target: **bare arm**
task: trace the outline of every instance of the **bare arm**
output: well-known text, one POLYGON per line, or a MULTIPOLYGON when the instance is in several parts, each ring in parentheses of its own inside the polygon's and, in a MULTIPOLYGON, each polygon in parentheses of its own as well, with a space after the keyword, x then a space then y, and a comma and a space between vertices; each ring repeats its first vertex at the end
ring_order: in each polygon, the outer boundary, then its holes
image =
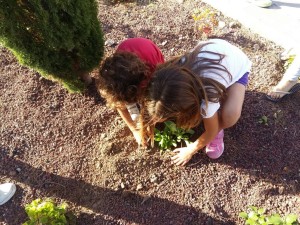
POLYGON ((215 138, 219 131, 219 122, 218 113, 216 112, 212 117, 203 119, 205 131, 195 142, 191 144, 194 148, 194 154, 200 149, 201 149, 207 145, 209 143, 215 138))
POLYGON ((123 108, 118 108, 117 110, 121 117, 125 122, 129 128, 132 132, 135 130, 136 130, 136 123, 132 120, 130 115, 127 109, 125 107, 123 108))
POLYGON ((203 119, 205 130, 205 131, 195 142, 190 144, 186 147, 180 148, 175 149, 174 152, 177 153, 176 155, 171 158, 176 165, 184 165, 191 159, 193 155, 205 146, 215 138, 219 131, 219 121, 218 114, 217 112, 210 118, 203 119))
POLYGON ((145 144, 146 146, 146 143, 142 143, 142 139, 141 134, 136 125, 136 122, 133 121, 130 115, 130 114, 126 108, 118 108, 117 110, 119 113, 121 117, 125 122, 133 134, 138 144, 138 145, 145 144))

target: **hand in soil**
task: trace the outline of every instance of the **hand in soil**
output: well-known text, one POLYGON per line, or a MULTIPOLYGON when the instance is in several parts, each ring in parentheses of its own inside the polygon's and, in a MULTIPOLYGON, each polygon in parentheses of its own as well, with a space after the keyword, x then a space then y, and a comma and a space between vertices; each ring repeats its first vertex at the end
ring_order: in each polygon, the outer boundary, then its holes
POLYGON ((144 138, 143 142, 142 139, 141 132, 138 130, 134 130, 133 132, 132 130, 133 136, 134 134, 135 139, 137 142, 139 146, 143 146, 144 147, 148 145, 147 141, 145 140, 148 140, 148 136, 146 135, 145 134, 143 138, 144 138))
POLYGON ((191 147, 187 146, 189 147, 184 147, 175 149, 173 152, 177 154, 171 158, 172 162, 177 165, 179 166, 183 166, 187 164, 188 162, 192 157, 194 153, 194 151, 191 147))

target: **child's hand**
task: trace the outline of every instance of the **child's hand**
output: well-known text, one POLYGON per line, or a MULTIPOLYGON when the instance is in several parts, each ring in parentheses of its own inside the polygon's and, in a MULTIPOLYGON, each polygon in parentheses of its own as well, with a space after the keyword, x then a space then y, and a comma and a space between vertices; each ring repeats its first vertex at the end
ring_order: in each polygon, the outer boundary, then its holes
POLYGON ((140 144, 141 146, 141 142, 142 138, 139 131, 137 130, 136 130, 132 131, 132 132, 139 146, 140 144))
POLYGON ((171 157, 171 159, 173 162, 175 164, 179 166, 183 166, 188 163, 188 162, 192 157, 195 152, 194 149, 188 146, 189 147, 178 148, 173 151, 174 153, 178 153, 175 156, 171 157))
POLYGON ((142 140, 141 132, 139 130, 135 130, 133 131, 132 132, 139 146, 141 145, 143 146, 147 146, 147 141, 146 141, 147 139, 147 135, 146 138, 144 134, 144 139, 146 140, 142 140))

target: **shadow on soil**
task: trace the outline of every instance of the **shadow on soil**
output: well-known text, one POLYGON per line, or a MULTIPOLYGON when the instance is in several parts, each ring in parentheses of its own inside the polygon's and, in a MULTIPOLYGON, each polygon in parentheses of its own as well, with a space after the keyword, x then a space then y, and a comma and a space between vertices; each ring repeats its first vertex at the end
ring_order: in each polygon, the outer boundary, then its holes
MULTIPOLYGON (((225 153, 219 160, 210 160, 202 154, 194 157, 189 167, 196 168, 209 163, 218 163, 241 169, 243 173, 248 174, 255 180, 263 179, 277 186, 273 189, 266 190, 266 195, 292 194, 300 194, 300 188, 299 180, 300 148, 299 135, 300 119, 300 92, 277 104, 265 100, 263 93, 248 91, 245 98, 245 102, 241 118, 235 126, 225 131, 225 153), (278 186, 284 186, 284 193, 280 193, 278 186), (267 121, 260 123, 262 116, 266 117, 267 121), (192 165, 195 161, 199 161, 196 165, 192 165)), ((20 168, 27 175, 19 174, 10 177, 30 187, 35 198, 35 192, 40 191, 39 196, 54 196, 84 207, 96 213, 92 218, 84 211, 79 216, 79 224, 116 224, 119 220, 143 224, 199 224, 199 218, 204 218, 205 221, 209 220, 214 224, 229 224, 210 217, 192 207, 181 205, 165 199, 154 197, 149 198, 133 192, 124 193, 92 185, 83 181, 64 177, 35 168, 25 163, 12 158, 3 153, 1 161, 3 166, 0 175, 9 176, 10 172, 20 168)), ((14 201, 8 202, 3 208, 3 212, 7 212, 12 205, 18 209, 18 218, 8 217, 19 221, 5 221, 5 214, 3 220, 9 224, 18 224, 26 219, 24 209, 20 207, 20 202, 23 197, 19 187, 14 201)))
MULTIPOLYGON (((163 224, 199 224, 199 218, 206 218, 215 224, 222 224, 222 222, 211 218, 189 206, 180 205, 165 199, 154 197, 150 197, 140 195, 133 192, 121 192, 92 185, 86 182, 53 174, 31 166, 25 163, 7 156, 3 156, 6 158, 0 160, 6 164, 15 166, 9 167, 4 167, 4 170, 1 170, 0 175, 8 174, 18 168, 29 176, 22 175, 22 172, 14 177, 15 180, 29 186, 32 191, 34 197, 37 191, 41 192, 41 195, 57 197, 84 207, 98 214, 91 216, 87 212, 82 212, 78 218, 78 224, 120 224, 115 221, 124 220, 131 223, 140 224, 156 225, 163 224)), ((27 219, 24 210, 20 205, 22 194, 21 188, 17 186, 17 192, 14 200, 9 202, 3 206, 3 212, 8 211, 11 207, 17 209, 17 218, 10 216, 8 221, 4 214, 3 220, 8 224, 19 224, 27 219)))
POLYGON ((240 168, 245 174, 249 174, 252 178, 257 179, 265 180, 277 186, 276 188, 267 191, 266 195, 292 194, 296 195, 300 193, 300 171, 299 167, 300 163, 300 143, 299 139, 300 135, 300 92, 292 96, 289 96, 281 102, 275 103, 266 100, 264 93, 248 91, 246 94, 241 118, 237 124, 233 127, 225 130, 225 138, 224 136, 225 150, 223 156, 217 160, 209 160, 205 155, 196 156, 191 163, 191 167, 200 167, 204 164, 215 163, 219 163, 229 165, 234 168, 240 168), (279 186, 285 187, 283 193, 279 193, 279 186), (193 165, 198 159, 200 162, 193 165))

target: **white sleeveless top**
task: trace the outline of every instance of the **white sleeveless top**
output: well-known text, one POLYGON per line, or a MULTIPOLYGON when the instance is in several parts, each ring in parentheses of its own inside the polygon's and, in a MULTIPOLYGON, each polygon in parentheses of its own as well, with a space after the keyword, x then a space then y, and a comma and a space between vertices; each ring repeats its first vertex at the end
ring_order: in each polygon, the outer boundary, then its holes
MULTIPOLYGON (((230 79, 229 75, 224 71, 213 69, 209 69, 203 72, 202 76, 213 79, 224 85, 227 89, 229 87, 241 78, 245 73, 250 72, 252 63, 244 53, 240 49, 235 46, 224 40, 218 39, 211 39, 206 42, 201 42, 198 44, 208 43, 212 43, 203 47, 200 51, 209 51, 225 55, 221 62, 221 64, 229 71, 232 76, 232 79, 230 79)), ((208 106, 207 108, 204 100, 201 105, 202 110, 202 118, 209 118, 213 116, 217 111, 220 107, 220 103, 208 102, 208 106)), ((208 53, 199 53, 197 57, 202 57, 214 59, 219 59, 219 56, 208 53)))

